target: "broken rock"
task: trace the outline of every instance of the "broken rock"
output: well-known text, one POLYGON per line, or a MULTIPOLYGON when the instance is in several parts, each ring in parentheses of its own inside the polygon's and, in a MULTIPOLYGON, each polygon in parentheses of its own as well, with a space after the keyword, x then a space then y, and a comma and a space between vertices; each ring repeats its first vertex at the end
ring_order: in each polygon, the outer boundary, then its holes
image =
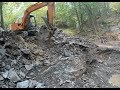
POLYGON ((18 82, 16 87, 19 88, 28 88, 29 84, 29 80, 26 80, 22 82, 18 82))
POLYGON ((69 57, 69 52, 65 50, 64 51, 64 55, 65 57, 69 57))
POLYGON ((17 64, 17 61, 16 60, 12 60, 13 63, 16 64, 17 64))
POLYGON ((30 50, 28 49, 21 49, 21 53, 22 52, 25 54, 30 54, 30 50))
POLYGON ((2 81, 4 79, 0 74, 0 81, 2 81))
POLYGON ((2 88, 8 88, 8 86, 7 85, 3 85, 2 88))
POLYGON ((29 88, 33 88, 38 84, 40 83, 35 80, 29 80, 29 88))
POLYGON ((25 65, 26 70, 31 70, 33 68, 33 64, 29 64, 31 65, 25 65))
POLYGON ((36 55, 40 55, 40 56, 44 55, 44 53, 42 49, 36 49, 33 53, 36 55))
POLYGON ((2 76, 5 78, 9 77, 8 76, 9 71, 5 71, 7 72, 3 72, 2 76))
POLYGON ((5 63, 3 61, 2 64, 3 68, 5 65, 5 63))
POLYGON ((6 65, 5 68, 7 70, 11 69, 10 68, 10 65, 6 65))
POLYGON ((45 88, 45 85, 43 83, 39 83, 35 88, 45 88))
POLYGON ((26 75, 21 71, 20 70, 19 75, 24 78, 26 75))
POLYGON ((0 27, 0 31, 6 31, 1 27, 0 27))
POLYGON ((0 59, 5 55, 6 49, 0 49, 0 59))
POLYGON ((14 82, 16 82, 20 80, 21 80, 17 73, 15 72, 13 68, 11 70, 10 68, 8 75, 8 79, 9 79, 14 82))
POLYGON ((49 66, 50 65, 50 61, 48 60, 44 60, 44 63, 42 63, 46 66, 49 66))

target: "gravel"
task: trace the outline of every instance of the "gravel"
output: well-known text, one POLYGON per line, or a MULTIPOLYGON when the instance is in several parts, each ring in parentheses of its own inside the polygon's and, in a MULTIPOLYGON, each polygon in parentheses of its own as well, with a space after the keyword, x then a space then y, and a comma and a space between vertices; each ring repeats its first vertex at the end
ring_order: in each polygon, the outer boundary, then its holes
POLYGON ((94 88, 98 87, 102 88, 107 87, 115 87, 108 82, 110 78, 114 73, 119 74, 120 72, 119 65, 119 61, 120 57, 119 52, 108 51, 102 50, 98 50, 98 46, 92 42, 89 41, 84 38, 80 37, 71 37, 58 30, 59 31, 55 31, 55 35, 51 38, 51 42, 47 41, 45 37, 44 38, 44 33, 40 33, 38 34, 40 35, 28 37, 30 36, 23 37, 20 35, 16 35, 15 33, 11 33, 10 31, 3 32, 0 36, 1 39, 0 40, 4 42, 1 46, 0 53, 0 78, 1 84, 0 82, 0 87, 5 87, 5 88, 9 87, 14 88, 56 88, 54 87, 63 88, 67 88, 65 87, 72 88, 85 88, 89 88, 93 87, 94 88))

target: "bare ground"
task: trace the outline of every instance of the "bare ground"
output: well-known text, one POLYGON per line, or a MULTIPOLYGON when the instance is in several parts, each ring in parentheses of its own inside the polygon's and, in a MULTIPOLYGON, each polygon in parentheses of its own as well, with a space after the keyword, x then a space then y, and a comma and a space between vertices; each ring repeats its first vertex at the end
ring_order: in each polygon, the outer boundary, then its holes
POLYGON ((0 87, 5 88, 105 88, 110 87, 108 88, 120 87, 120 82, 119 78, 117 79, 115 78, 119 77, 120 71, 120 65, 119 67, 120 61, 119 42, 111 42, 117 45, 116 46, 108 44, 99 43, 91 42, 84 38, 80 37, 70 37, 58 30, 59 31, 56 31, 50 43, 44 37, 44 33, 40 31, 38 35, 39 36, 28 36, 22 37, 21 35, 17 35, 13 33, 8 32, 1 32, 0 39, 0 87))

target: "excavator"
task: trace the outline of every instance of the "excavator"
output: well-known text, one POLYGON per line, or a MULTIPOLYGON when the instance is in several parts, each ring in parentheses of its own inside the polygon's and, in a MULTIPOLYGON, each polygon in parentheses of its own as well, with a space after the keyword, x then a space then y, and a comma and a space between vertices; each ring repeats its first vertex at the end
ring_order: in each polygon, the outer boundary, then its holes
POLYGON ((55 2, 38 2, 30 6, 26 9, 22 18, 21 22, 19 22, 19 19, 15 22, 11 24, 10 29, 11 30, 14 32, 19 31, 26 31, 31 30, 32 32, 32 28, 36 27, 36 21, 34 16, 32 15, 29 14, 32 13, 34 11, 46 6, 48 7, 47 13, 46 17, 42 17, 45 23, 45 25, 49 32, 49 37, 48 35, 49 39, 50 39, 54 33, 54 32, 57 28, 54 27, 54 20, 55 6, 55 2), (32 19, 34 22, 31 22, 32 19))

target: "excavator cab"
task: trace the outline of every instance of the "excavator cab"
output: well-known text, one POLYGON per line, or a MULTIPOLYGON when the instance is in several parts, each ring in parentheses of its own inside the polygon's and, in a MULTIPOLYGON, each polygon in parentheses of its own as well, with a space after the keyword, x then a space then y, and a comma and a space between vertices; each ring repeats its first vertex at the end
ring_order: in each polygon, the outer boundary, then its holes
POLYGON ((35 16, 33 15, 29 15, 28 20, 29 18, 28 23, 28 29, 32 29, 36 27, 37 26, 35 16))

